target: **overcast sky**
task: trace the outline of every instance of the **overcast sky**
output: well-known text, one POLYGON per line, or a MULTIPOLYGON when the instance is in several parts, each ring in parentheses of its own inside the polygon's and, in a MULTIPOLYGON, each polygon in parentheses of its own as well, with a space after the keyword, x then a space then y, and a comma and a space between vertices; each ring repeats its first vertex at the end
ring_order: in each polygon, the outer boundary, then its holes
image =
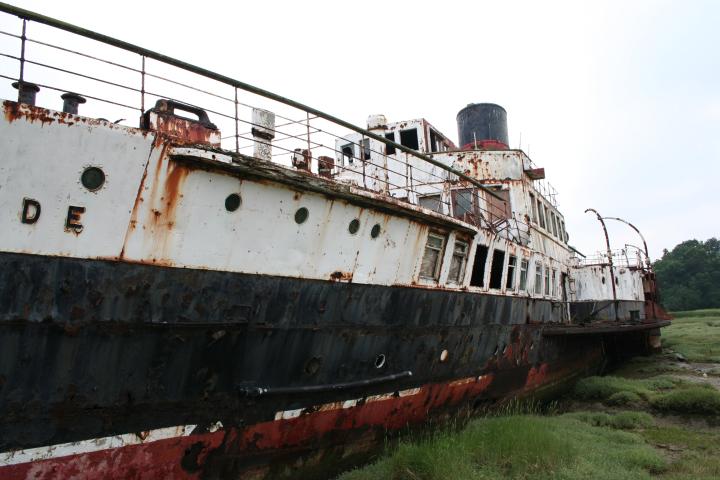
MULTIPOLYGON (((362 126, 369 114, 382 113, 391 121, 424 117, 451 138, 457 140, 456 113, 470 102, 495 102, 507 108, 512 148, 521 145, 560 193, 558 199, 573 245, 587 254, 605 247, 600 225, 584 208, 594 207, 604 215, 622 217, 634 223, 646 235, 653 259, 683 240, 720 236, 720 1, 608 1, 604 2, 556 1, 392 1, 181 2, 9 0, 14 4, 155 50, 284 95, 362 126)), ((639 244, 638 238, 626 226, 611 225, 612 247, 622 248, 625 243, 639 244)), ((4 54, 10 44, 0 37, 4 54)))

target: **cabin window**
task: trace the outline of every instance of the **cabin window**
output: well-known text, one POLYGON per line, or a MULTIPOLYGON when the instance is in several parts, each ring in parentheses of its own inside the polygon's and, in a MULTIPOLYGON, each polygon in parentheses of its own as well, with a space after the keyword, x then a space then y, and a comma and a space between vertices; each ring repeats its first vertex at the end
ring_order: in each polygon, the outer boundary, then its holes
POLYGON ((476 189, 453 189, 451 193, 453 216, 466 222, 480 227, 480 213, 479 202, 480 200, 476 189))
POLYGON ((501 250, 496 249, 493 253, 489 284, 489 288, 494 289, 500 289, 502 285, 502 276, 504 265, 505 256, 505 252, 501 250))
POLYGON ((497 187, 491 188, 491 190, 495 195, 486 194, 489 211, 490 222, 495 224, 500 221, 507 219, 511 217, 509 190, 503 190, 497 187))
POLYGON ((351 164, 353 163, 354 155, 354 144, 350 143, 345 145, 341 147, 341 151, 343 156, 344 163, 351 164))
POLYGON ((549 267, 545 266, 544 285, 544 293, 546 296, 550 295, 550 271, 549 267))
POLYGON ((552 269, 552 277, 551 279, 552 291, 551 293, 553 297, 557 297, 557 271, 556 269, 552 269))
POLYGON ((405 146, 411 149, 418 150, 419 148, 419 143, 417 129, 413 128, 414 129, 402 130, 400 132, 400 141, 401 145, 405 146))
POLYGON ((421 265, 420 273, 420 277, 436 280, 438 279, 439 275, 441 260, 445 242, 445 237, 439 234, 434 233, 430 233, 426 245, 424 254, 421 265))
POLYGON ((535 262, 535 282, 534 286, 535 294, 542 295, 542 264, 539 262, 535 262))
POLYGON ((537 206, 535 202, 535 196, 531 193, 529 194, 531 209, 531 222, 537 224, 537 206))
POLYGON ((486 263, 489 250, 487 246, 481 245, 477 245, 476 250, 470 284, 472 286, 480 287, 484 286, 484 276, 486 263))
POLYGON ((548 210, 547 206, 544 206, 545 215, 545 219, 547 224, 547 231, 552 234, 551 219, 549 209, 548 210))
POLYGON ((455 283, 461 284, 464 278, 465 270, 469 247, 467 242, 457 241, 455 243, 448 276, 448 280, 455 283))
MULTIPOLYGON (((386 155, 392 155, 396 153, 396 149, 394 145, 390 145, 386 144, 385 149, 386 155)), ((389 140, 394 142, 395 140, 395 136, 394 132, 384 134, 385 138, 389 140)))
POLYGON ((522 259, 520 265, 520 270, 519 291, 526 291, 527 283, 527 277, 529 264, 527 259, 522 259))
POLYGON ((552 223, 552 227, 553 235, 556 237, 558 237, 557 221, 554 213, 551 213, 552 223))
POLYGON ((515 273, 517 258, 512 255, 508 257, 508 263, 506 283, 506 289, 510 290, 514 290, 515 284, 515 273))
POLYGON ((536 203, 537 204, 538 212, 538 216, 540 224, 540 225, 543 229, 546 228, 544 213, 542 202, 541 202, 539 198, 536 203))
POLYGON ((362 144, 363 160, 370 160, 371 156, 370 141, 370 139, 362 139, 362 144))
POLYGON ((418 204, 422 207, 438 212, 442 213, 442 209, 441 194, 434 194, 432 195, 426 195, 418 197, 418 204))
POLYGON ((437 152, 442 151, 443 144, 442 139, 438 133, 431 129, 430 130, 429 136, 430 150, 432 152, 437 152))

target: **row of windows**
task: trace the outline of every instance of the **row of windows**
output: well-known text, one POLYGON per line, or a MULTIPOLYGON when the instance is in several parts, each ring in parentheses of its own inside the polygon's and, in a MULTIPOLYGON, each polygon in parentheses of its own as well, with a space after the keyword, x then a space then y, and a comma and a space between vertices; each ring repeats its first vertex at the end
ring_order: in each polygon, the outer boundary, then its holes
POLYGON ((540 198, 536 198, 534 194, 530 193, 531 217, 532 223, 536 224, 561 241, 565 243, 568 241, 568 236, 565 230, 564 220, 543 202, 540 198))
MULTIPOLYGON (((399 130, 399 143, 393 130, 384 134, 385 138, 392 141, 414 150, 419 150, 420 142, 417 128, 409 128, 411 129, 399 130)), ((438 133, 430 128, 428 143, 428 148, 430 152, 448 151, 448 147, 438 133)), ((356 158, 361 158, 357 154, 356 143, 348 143, 340 148, 344 161, 348 164, 352 164, 356 158)), ((362 139, 362 160, 370 160, 371 156, 370 139, 362 139)), ((386 155, 394 155, 396 151, 395 147, 391 145, 385 145, 386 155)))
MULTIPOLYGON (((501 289, 503 285, 503 271, 506 266, 507 271, 504 288, 509 291, 528 292, 546 296, 557 297, 559 293, 559 285, 560 279, 557 269, 553 268, 538 261, 534 262, 534 272, 535 276, 534 291, 528 290, 528 273, 530 264, 528 259, 521 257, 518 263, 518 256, 508 254, 506 263, 506 251, 494 248, 490 268, 490 273, 487 285, 491 289, 501 289)), ((420 269, 420 277, 438 281, 447 237, 438 233, 429 233, 420 269)), ((449 269, 447 282, 461 284, 464 278, 469 254, 469 243, 462 240, 456 240, 453 246, 453 252, 449 269)), ((489 252, 489 248, 484 245, 477 245, 470 282, 470 286, 481 287, 486 285, 486 266, 489 252)))

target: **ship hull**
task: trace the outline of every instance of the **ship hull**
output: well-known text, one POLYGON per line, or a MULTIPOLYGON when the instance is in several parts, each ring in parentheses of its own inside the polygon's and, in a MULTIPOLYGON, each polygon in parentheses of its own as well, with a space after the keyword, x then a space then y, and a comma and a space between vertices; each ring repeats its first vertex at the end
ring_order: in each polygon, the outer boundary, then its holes
MULTIPOLYGON (((464 418, 497 404, 564 385, 603 366, 619 334, 581 335, 572 338, 543 335, 543 328, 561 318, 560 305, 544 300, 399 286, 393 287, 163 267, 108 261, 0 253, 2 295, 0 335, 0 474, 3 478, 145 478, 324 477, 366 458, 389 438, 413 429, 464 418)), ((642 352, 647 346, 647 330, 622 333, 623 353, 642 352)), ((643 308, 633 302, 618 309, 643 308)))

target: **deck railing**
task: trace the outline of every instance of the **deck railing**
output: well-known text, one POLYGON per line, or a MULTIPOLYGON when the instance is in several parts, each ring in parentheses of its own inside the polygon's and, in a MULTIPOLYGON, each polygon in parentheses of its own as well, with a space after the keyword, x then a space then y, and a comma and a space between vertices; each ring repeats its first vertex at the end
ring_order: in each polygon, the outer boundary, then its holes
POLYGON ((436 159, 387 139, 382 135, 357 126, 324 112, 238 80, 138 46, 55 19, 0 2, 0 48, 0 80, 0 97, 11 98, 19 94, 11 88, 12 82, 19 86, 30 84, 38 87, 37 105, 57 110, 62 110, 61 94, 71 92, 86 99, 87 103, 80 106, 80 114, 138 127, 140 117, 159 100, 166 99, 204 110, 221 132, 221 149, 252 155, 257 142, 266 142, 272 151, 270 160, 288 166, 293 165, 293 157, 304 156, 308 170, 317 173, 321 162, 326 169, 330 158, 334 164, 327 176, 418 204, 427 195, 439 195, 440 213, 463 219, 517 241, 521 241, 521 223, 518 219, 500 218, 487 198, 498 196, 477 180, 436 159), (275 115, 271 141, 254 136, 254 130, 268 126, 253 123, 253 112, 268 111, 275 115), (343 154, 336 146, 340 143, 351 143, 358 158, 353 168, 345 164, 343 154), (473 197, 452 205, 450 189, 454 185, 472 186, 463 194, 473 197), (353 178, 360 164, 363 175, 353 178), (374 176, 364 174, 370 170, 383 173, 374 176), (476 205, 470 212, 461 205, 476 205), (388 156, 387 149, 394 149, 397 153, 388 156))

